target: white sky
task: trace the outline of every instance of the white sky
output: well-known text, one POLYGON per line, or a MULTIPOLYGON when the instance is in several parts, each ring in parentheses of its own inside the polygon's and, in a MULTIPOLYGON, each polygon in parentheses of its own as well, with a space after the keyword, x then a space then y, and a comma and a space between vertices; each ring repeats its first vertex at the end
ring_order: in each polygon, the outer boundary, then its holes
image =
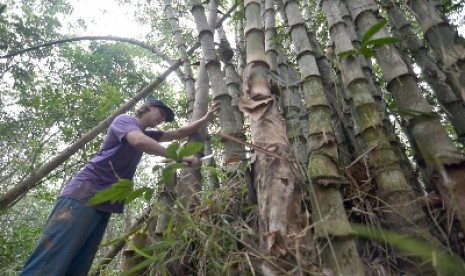
MULTIPOLYGON (((87 30, 83 30, 78 34, 83 35, 109 35, 126 37, 131 38, 137 38, 150 31, 150 27, 140 25, 133 19, 133 15, 137 7, 127 4, 121 6, 117 4, 115 0, 70 0, 74 7, 73 15, 83 19, 87 22, 88 28, 87 30)), ((458 30, 461 35, 465 35, 465 26, 459 26, 458 30)))
POLYGON ((113 0, 72 0, 71 2, 74 8, 72 17, 76 17, 84 19, 86 21, 88 28, 79 32, 80 35, 107 35, 120 36, 130 38, 136 38, 146 33, 151 29, 147 26, 141 26, 132 18, 136 7, 129 5, 120 6, 113 0))

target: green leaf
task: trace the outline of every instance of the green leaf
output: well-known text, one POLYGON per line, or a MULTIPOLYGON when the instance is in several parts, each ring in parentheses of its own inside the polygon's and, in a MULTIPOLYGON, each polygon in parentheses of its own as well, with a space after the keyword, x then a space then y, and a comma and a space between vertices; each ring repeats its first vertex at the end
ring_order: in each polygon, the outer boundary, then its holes
POLYGON ((184 164, 180 163, 173 163, 169 165, 162 171, 162 173, 163 183, 167 183, 171 180, 173 176, 175 171, 179 169, 182 169, 186 167, 184 164))
POLYGON ((162 171, 162 179, 160 184, 165 184, 169 182, 172 178, 174 174, 174 171, 172 170, 166 170, 166 169, 162 171))
POLYGON ((166 169, 170 169, 170 170, 174 171, 185 168, 187 166, 181 163, 173 163, 169 165, 169 167, 168 165, 166 169))
POLYGON ((407 236, 402 235, 382 229, 378 229, 371 227, 370 228, 365 226, 352 224, 351 226, 355 233, 360 236, 371 239, 374 239, 379 241, 388 243, 401 250, 415 255, 419 257, 424 261, 432 264, 437 271, 439 275, 465 275, 465 264, 461 259, 454 255, 450 255, 447 251, 430 245, 427 240, 420 240, 407 236))
POLYGON ((392 37, 385 37, 383 38, 375 39, 367 41, 364 45, 366 46, 371 45, 375 46, 382 45, 393 44, 399 42, 400 40, 396 38, 392 37))
POLYGON ((354 56, 358 54, 359 53, 355 50, 347 50, 349 51, 344 51, 339 53, 337 56, 343 57, 348 56, 354 56))
POLYGON ((226 179, 227 177, 226 173, 221 169, 217 167, 211 166, 205 166, 204 168, 208 171, 212 172, 217 178, 222 179, 226 179))
POLYGON ((136 190, 130 193, 125 200, 125 204, 128 204, 138 198, 142 196, 146 191, 151 190, 152 189, 145 187, 136 190))
POLYGON ((385 20, 383 20, 378 23, 374 25, 363 34, 361 42, 364 46, 369 39, 383 28, 387 23, 387 21, 385 20))
POLYGON ((179 156, 180 158, 193 155, 199 152, 203 148, 204 144, 200 142, 196 142, 196 143, 187 144, 186 146, 179 151, 179 156))
POLYGON ((153 189, 151 189, 147 190, 144 194, 144 198, 146 201, 150 201, 152 199, 154 191, 153 189))
POLYGON ((172 237, 172 235, 174 223, 173 219, 170 219, 167 226, 166 225, 165 233, 167 240, 171 241, 172 237))
POLYGON ((131 180, 125 179, 120 179, 109 188, 105 189, 91 197, 87 202, 88 205, 91 206, 106 202, 108 201, 112 203, 119 202, 124 202, 133 189, 133 184, 131 180))
POLYGON ((180 146, 179 142, 174 142, 170 144, 166 149, 169 158, 170 158, 177 161, 180 160, 179 155, 180 146))
POLYGON ((155 260, 155 257, 149 255, 144 252, 135 245, 130 241, 127 242, 129 248, 133 250, 140 256, 142 256, 148 259, 155 260))
POLYGON ((374 55, 374 51, 372 49, 365 47, 361 47, 363 48, 359 48, 361 49, 359 50, 362 55, 366 57, 372 57, 374 55))

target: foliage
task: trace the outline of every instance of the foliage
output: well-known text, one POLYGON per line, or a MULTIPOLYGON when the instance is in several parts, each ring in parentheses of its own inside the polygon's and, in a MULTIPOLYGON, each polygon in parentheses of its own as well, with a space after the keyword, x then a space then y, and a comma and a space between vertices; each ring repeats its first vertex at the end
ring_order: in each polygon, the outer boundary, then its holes
MULTIPOLYGON (((242 220, 242 212, 240 208, 242 201, 236 187, 227 187, 207 194, 202 203, 193 211, 171 209, 171 220, 163 234, 158 236, 155 242, 149 244, 145 247, 141 248, 136 247, 133 243, 129 243, 129 247, 134 250, 138 257, 143 260, 122 275, 129 275, 147 267, 154 267, 163 275, 168 275, 172 269, 191 265, 197 275, 236 275, 240 273, 250 274, 253 269, 250 265, 250 259, 258 253, 245 240, 241 241, 241 237, 256 235, 247 225, 247 221, 242 220), (184 252, 190 252, 187 257, 184 252)), ((138 233, 145 233, 146 229, 138 233)))
MULTIPOLYGON (((5 61, 0 64, 4 70, 2 76, 5 81, 1 85, 5 92, 0 95, 0 103, 6 107, 0 114, 0 128, 5 138, 0 143, 1 147, 8 153, 1 163, 2 172, 0 178, 5 189, 34 170, 55 155, 68 143, 72 142, 90 130, 128 99, 133 93, 146 85, 154 77, 150 69, 151 62, 158 60, 148 55, 147 51, 119 43, 110 43, 92 42, 87 45, 61 45, 56 48, 43 48, 5 61), (13 87, 6 85, 14 79, 13 87)), ((19 49, 55 39, 61 36, 60 29, 59 15, 69 13, 71 7, 64 1, 53 1, 51 7, 45 7, 42 2, 28 1, 27 5, 8 5, 7 12, 0 20, 2 29, 9 34, 2 42, 11 49, 19 49)), ((86 145, 81 152, 81 162, 87 161, 98 149, 100 141, 96 140, 86 145)), ((79 160, 70 160, 72 164, 79 160)))
POLYGON ((43 225, 49 214, 53 200, 38 199, 33 197, 26 197, 13 208, 4 213, 0 214, 0 271, 2 271, 2 275, 14 275, 16 271, 20 270, 25 260, 25 254, 30 254, 35 247, 38 240, 43 229, 43 225))
POLYGON ((443 10, 445 14, 449 14, 453 12, 457 12, 462 11, 465 5, 465 1, 463 0, 443 0, 442 3, 443 10))
MULTIPOLYGON (((119 202, 124 202, 124 204, 128 204, 138 198, 144 196, 145 201, 149 201, 152 197, 153 193, 153 189, 148 187, 144 187, 134 190, 133 182, 127 179, 120 179, 110 187, 96 194, 88 200, 87 204, 91 206, 94 205, 109 201, 112 203, 119 202)), ((203 148, 203 143, 195 143, 189 144, 183 147, 177 142, 174 142, 167 147, 168 157, 178 161, 177 162, 171 163, 162 170, 162 178, 159 182, 159 185, 166 183, 170 180, 176 171, 186 167, 183 163, 179 163, 182 158, 196 154, 203 148)))
POLYGON ((182 157, 185 157, 193 155, 198 153, 203 147, 203 143, 200 142, 196 143, 191 143, 183 147, 182 147, 178 144, 180 143, 174 142, 167 147, 167 151, 168 157, 173 158, 171 159, 180 161, 182 157))
MULTIPOLYGON (((324 14, 321 10, 321 9, 314 7, 313 9, 317 10, 319 12, 316 12, 316 16, 311 23, 311 30, 315 33, 320 44, 321 45, 328 45, 329 43, 329 31, 326 24, 326 18, 324 14)), ((316 1, 311 1, 314 2, 316 6, 317 5, 316 1)))
MULTIPOLYGON (((124 43, 93 42, 62 44, 44 48, 0 61, 0 132, 3 136, 0 140, 0 190, 4 191, 34 172, 43 164, 91 129, 129 99, 138 90, 146 85, 161 70, 160 59, 145 50, 124 43)), ((151 169, 151 161, 146 158, 138 169, 135 182, 122 178, 111 187, 91 200, 90 204, 108 201, 129 203, 127 217, 115 217, 108 231, 111 240, 127 239, 129 247, 144 259, 133 271, 149 266, 159 269, 161 273, 166 273, 169 267, 180 262, 187 264, 199 275, 252 274, 256 258, 264 259, 256 249, 257 228, 254 218, 254 207, 246 206, 245 196, 248 188, 242 181, 240 187, 229 187, 230 179, 221 168, 210 166, 202 168, 221 176, 220 189, 213 191, 201 191, 201 204, 184 211, 176 201, 172 208, 172 219, 163 235, 157 236, 156 241, 141 249, 129 240, 132 235, 147 232, 147 228, 139 228, 127 234, 120 233, 133 219, 132 214, 138 215, 154 195, 154 188, 148 185, 159 175, 156 185, 163 186, 178 171, 186 166, 176 161, 198 151, 203 145, 181 147, 178 142, 168 146, 169 157, 174 159, 161 170, 151 169)), ((0 216, 0 271, 13 274, 18 271, 29 253, 34 247, 57 192, 98 149, 100 140, 96 139, 73 157, 44 179, 42 185, 0 216)), ((40 1, 36 0, 20 1, 6 0, 0 7, 0 55, 49 41, 72 35, 62 24, 73 10, 66 0, 40 1)), ((159 2, 142 0, 117 0, 137 6, 136 18, 151 28, 145 39, 147 43, 163 51, 174 60, 179 56, 169 23, 159 2)), ((428 245, 381 229, 354 229, 358 235, 369 238, 369 243, 383 242, 423 258, 446 271, 450 268, 463 271, 462 261, 444 254, 430 255, 437 250, 428 245)), ((354 204, 350 212, 362 209, 367 215, 366 224, 373 220, 382 223, 383 212, 379 198, 375 198, 376 188, 372 181, 376 176, 369 164, 362 171, 370 175, 358 183, 351 183, 359 193, 366 193, 372 201, 349 196, 344 199, 344 204, 354 204)), ((376 47, 396 43, 395 39, 388 37, 373 39, 386 24, 383 20, 363 34, 360 45, 355 49, 338 55, 372 57, 376 47)), ((186 113, 186 96, 182 92, 178 81, 169 77, 159 90, 154 92, 154 97, 161 97, 180 114, 186 113)), ((197 40, 198 33, 193 24, 188 2, 172 1, 173 7, 179 17, 179 23, 187 47, 197 40)), ((311 1, 310 6, 315 12, 310 27, 322 45, 328 45, 329 36, 324 13, 320 8, 321 1, 311 1)), ((397 110, 400 105, 387 95, 382 95, 397 118, 409 117, 427 119, 434 115, 411 110, 397 110)), ((463 11, 464 1, 443 1, 441 6, 447 17, 463 11)), ((289 40, 288 27, 282 24, 277 27, 276 44, 289 40)), ((358 247, 360 253, 385 257, 383 264, 394 263, 386 253, 372 252, 364 247, 358 247)), ((461 246, 460 232, 445 225, 447 234, 459 236, 456 248, 461 246)), ((239 10, 230 24, 243 20, 244 14, 239 10)), ((168 127, 178 127, 185 121, 182 116, 168 127)), ((232 1, 220 1, 221 11, 225 10, 232 1)), ((438 105, 430 92, 427 96, 430 104, 438 105)), ((119 273, 118 264, 105 272, 119 273)), ((296 56, 286 48, 289 60, 294 61, 296 56)), ((213 141, 214 148, 221 148, 220 139, 213 141)), ((408 153, 413 149, 403 140, 408 153)), ((373 65, 379 77, 378 64, 373 65)), ((350 108, 344 107, 343 112, 351 112, 350 108)), ((448 122, 443 123, 451 129, 448 122)), ((348 141, 337 141, 342 144, 348 141)))
POLYGON ((359 236, 391 244, 391 245, 400 249, 406 252, 411 253, 419 257, 426 263, 430 263, 437 271, 439 275, 463 275, 465 272, 465 262, 459 258, 442 249, 436 248, 425 241, 421 241, 411 237, 400 235, 399 234, 382 229, 369 228, 362 225, 352 225, 352 228, 359 236))
POLYGON ((390 44, 393 44, 399 42, 398 39, 391 37, 386 37, 374 39, 370 39, 378 32, 387 24, 387 20, 383 20, 369 28, 363 35, 361 41, 361 45, 357 47, 357 49, 352 50, 344 51, 338 54, 339 57, 358 55, 362 55, 366 57, 372 57, 374 54, 373 47, 390 44))
MULTIPOLYGON (((152 66, 160 60, 146 50, 120 43, 91 42, 89 43, 61 44, 51 47, 46 47, 7 59, 0 59, 0 131, 2 138, 0 142, 0 189, 2 193, 32 173, 111 114, 134 94, 152 80, 159 69, 152 66)), ((61 38, 72 34, 63 33, 62 22, 71 12, 71 5, 65 0, 41 1, 5 1, 6 6, 0 16, 0 55, 61 38)), ((8 213, 2 223, 2 242, 0 271, 10 267, 13 271, 19 269, 37 242, 45 220, 32 220, 17 216, 13 219, 7 219, 8 213), (25 246, 13 245, 19 241, 25 246)), ((50 204, 44 206, 43 201, 52 202, 61 188, 94 154, 100 146, 100 137, 86 145, 82 150, 44 179, 42 184, 34 190, 34 196, 28 196, 21 201, 30 204, 25 206, 20 204, 27 214, 36 212, 37 218, 47 215, 50 210, 50 204), (44 208, 35 208, 42 204, 44 208)), ((134 191, 133 196, 137 196, 141 189, 134 191)), ((16 206, 8 212, 17 212, 16 206)), ((151 193, 144 191, 147 196, 151 193)))

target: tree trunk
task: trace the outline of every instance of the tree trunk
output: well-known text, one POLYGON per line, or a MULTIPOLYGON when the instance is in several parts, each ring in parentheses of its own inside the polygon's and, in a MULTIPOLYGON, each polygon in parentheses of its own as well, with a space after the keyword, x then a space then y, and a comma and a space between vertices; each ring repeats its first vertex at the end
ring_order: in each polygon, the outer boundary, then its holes
MULTIPOLYGON (((419 89, 411 70, 392 45, 375 46, 375 55, 387 84, 387 88, 393 95, 394 99, 398 106, 399 111, 407 113, 403 118, 406 122, 406 132, 418 150, 421 160, 426 164, 431 182, 437 185, 445 203, 449 208, 454 209, 465 230, 465 202, 457 199, 465 197, 465 173, 459 173, 465 170, 465 158, 459 153, 440 122, 438 116, 432 111, 431 107, 422 95, 419 89)), ((377 6, 372 0, 349 0, 347 1, 353 20, 362 34, 379 22, 377 18, 370 7, 377 6)), ((387 37, 388 33, 383 29, 374 35, 373 39, 387 37)))
MULTIPOLYGON (((179 183, 176 187, 178 198, 181 203, 185 208, 189 208, 192 203, 198 206, 199 202, 192 202, 195 196, 201 189, 201 172, 199 167, 195 168, 185 168, 181 170, 180 175, 179 183)), ((193 108, 193 113, 191 117, 190 122, 196 121, 203 117, 208 112, 208 91, 209 93, 208 77, 204 62, 201 62, 199 68, 197 82, 197 86, 193 108)), ((189 136, 188 139, 187 144, 197 142, 205 142, 207 134, 207 129, 205 125, 194 134, 189 136)), ((200 157, 202 153, 198 153, 197 156, 200 157)))
MULTIPOLYGON (((219 183, 217 175, 210 169, 207 172, 208 190, 212 191, 216 190, 219 186, 219 183)), ((211 145, 211 141, 208 137, 205 143, 205 147, 204 152, 206 156, 213 154, 211 145)), ((216 167, 214 158, 212 158, 207 161, 207 165, 212 168, 216 167)))
POLYGON ((278 74, 278 54, 275 39, 276 41, 275 17, 274 0, 264 0, 264 10, 265 14, 264 17, 265 23, 264 28, 265 34, 264 32, 265 38, 265 48, 266 60, 270 67, 272 74, 278 74))
POLYGON ((411 12, 417 20, 423 32, 426 39, 431 47, 440 59, 442 63, 442 69, 447 77, 447 82, 459 95, 464 102, 465 100, 465 44, 459 41, 459 37, 457 33, 449 24, 433 5, 429 1, 419 0, 408 0, 407 4, 411 12))
POLYGON ((300 70, 305 104, 308 111, 309 132, 307 142, 309 157, 307 174, 310 181, 310 186, 312 206, 312 216, 314 221, 319 221, 315 228, 315 235, 318 241, 323 244, 323 262, 338 274, 347 275, 364 275, 363 266, 358 256, 353 233, 343 207, 342 197, 339 189, 341 185, 348 182, 340 173, 339 159, 337 149, 337 142, 332 128, 330 108, 315 57, 313 54, 314 50, 308 38, 306 28, 299 9, 297 1, 285 1, 285 7, 300 70), (329 246, 324 245, 329 242, 329 246))
POLYGON ((446 82, 445 84, 446 76, 434 61, 428 54, 428 50, 418 38, 417 34, 409 22, 405 15, 396 4, 392 3, 392 0, 385 0, 381 2, 388 12, 389 17, 389 21, 397 38, 402 41, 400 45, 407 57, 409 52, 422 71, 422 75, 434 92, 439 103, 457 133, 457 140, 465 145, 465 119, 465 106, 460 97, 459 99, 446 82))
MULTIPOLYGON (((344 84, 350 92, 354 121, 366 145, 367 155, 373 168, 373 176, 377 186, 378 197, 381 199, 388 211, 385 214, 387 228, 401 234, 410 235, 428 241, 433 244, 441 245, 427 230, 425 215, 419 205, 415 203, 414 193, 409 185, 400 165, 398 156, 396 156, 388 140, 386 140, 387 134, 373 100, 370 82, 367 81, 357 58, 353 56, 340 56, 338 64, 342 72, 344 84)), ((323 0, 322 6, 328 22, 328 26, 336 46, 336 54, 354 49, 343 17, 345 13, 341 9, 344 4, 338 0, 323 0)), ((410 261, 400 262, 400 267, 408 267, 413 271, 413 267, 409 267, 410 261)), ((428 265, 420 266, 420 271, 431 271, 432 267, 428 265)), ((415 260, 414 256, 409 257, 415 260)), ((418 264, 418 260, 413 262, 418 264)))
POLYGON ((292 66, 283 54, 284 50, 281 48, 278 52, 278 75, 281 82, 280 84, 283 88, 279 93, 283 108, 282 112, 285 118, 287 136, 291 143, 293 149, 293 153, 303 172, 308 164, 307 140, 305 136, 308 132, 308 119, 301 113, 304 110, 300 93, 300 80, 292 69, 292 66))
MULTIPOLYGON (((241 78, 236 70, 236 66, 234 64, 233 56, 230 55, 235 53, 234 52, 231 47, 225 32, 221 25, 217 30, 219 34, 221 42, 220 45, 221 49, 218 49, 223 53, 221 56, 221 60, 224 64, 225 78, 228 94, 231 96, 232 100, 231 102, 237 129, 235 136, 240 138, 245 139, 244 131, 240 129, 244 126, 244 117, 243 113, 239 110, 238 103, 239 100, 242 95, 241 86, 241 78)), ((245 150, 243 146, 241 146, 242 152, 238 155, 241 157, 241 161, 243 161, 245 157, 245 150)))
POLYGON ((185 76, 184 85, 185 85, 188 102, 188 115, 192 114, 194 106, 195 90, 194 79, 192 69, 188 58, 186 45, 184 40, 178 23, 179 19, 175 15, 172 7, 171 0, 163 0, 165 7, 165 11, 169 21, 177 44, 180 57, 183 67, 185 76))
MULTIPOLYGON (((199 34, 199 38, 202 50, 202 57, 206 64, 207 71, 210 82, 214 100, 218 101, 220 103, 219 118, 221 129, 221 133, 240 137, 241 130, 235 119, 232 107, 232 97, 229 95, 219 62, 217 58, 214 41, 214 32, 209 26, 205 15, 204 8, 199 0, 191 0, 192 12, 199 34)), ((230 166, 234 168, 236 163, 241 159, 241 154, 243 154, 243 147, 235 142, 228 140, 223 140, 224 151, 223 154, 223 166, 226 168, 230 166)))
POLYGON ((298 263, 302 266, 306 267, 308 263, 295 254, 303 249, 298 245, 303 243, 308 236, 297 237, 307 221, 301 213, 299 195, 299 177, 295 167, 289 156, 290 146, 286 136, 285 125, 279 114, 276 96, 271 93, 271 86, 269 80, 269 67, 266 61, 264 43, 264 36, 260 19, 260 6, 259 1, 245 1, 247 66, 243 78, 243 96, 240 107, 249 116, 252 139, 255 145, 277 155, 271 156, 261 152, 255 152, 253 157, 254 169, 254 185, 257 191, 259 215, 260 250, 267 256, 260 267, 263 273, 267 275, 278 275, 286 271, 291 271, 298 263))
POLYGON ((276 84, 274 88, 283 87, 273 92, 277 95, 280 104, 281 112, 285 119, 287 136, 293 148, 292 152, 301 167, 306 168, 308 161, 308 156, 306 146, 306 140, 305 135, 308 130, 308 122, 305 116, 301 114, 303 107, 300 92, 301 84, 300 79, 293 66, 285 56, 285 51, 282 47, 276 43, 275 16, 274 0, 265 0, 265 52, 267 57, 267 61, 271 67, 271 75, 272 81, 276 84))
MULTIPOLYGON (((366 78, 370 84, 373 93, 373 97, 377 109, 384 126, 388 134, 387 138, 396 155, 399 156, 400 165, 409 183, 418 191, 422 190, 416 174, 414 172, 411 164, 400 142, 400 138, 396 135, 395 130, 390 118, 392 116, 387 109, 387 104, 383 96, 380 83, 375 78, 376 74, 371 63, 371 58, 360 55, 358 57, 359 60, 366 78)), ((353 45, 359 48, 361 47, 361 35, 357 34, 356 30, 358 29, 354 24, 350 15, 346 12, 344 18, 346 25, 349 28, 353 45)), ((343 5, 342 9, 347 10, 343 5)), ((416 152, 416 147, 412 149, 416 152)))

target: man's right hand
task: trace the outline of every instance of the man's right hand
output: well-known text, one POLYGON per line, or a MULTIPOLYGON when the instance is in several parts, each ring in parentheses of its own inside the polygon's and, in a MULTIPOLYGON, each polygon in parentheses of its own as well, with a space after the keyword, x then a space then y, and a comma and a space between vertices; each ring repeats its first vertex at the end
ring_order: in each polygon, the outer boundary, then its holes
POLYGON ((182 158, 181 162, 186 164, 187 166, 192 167, 196 167, 199 163, 200 161, 198 160, 200 159, 195 156, 187 156, 182 158))

